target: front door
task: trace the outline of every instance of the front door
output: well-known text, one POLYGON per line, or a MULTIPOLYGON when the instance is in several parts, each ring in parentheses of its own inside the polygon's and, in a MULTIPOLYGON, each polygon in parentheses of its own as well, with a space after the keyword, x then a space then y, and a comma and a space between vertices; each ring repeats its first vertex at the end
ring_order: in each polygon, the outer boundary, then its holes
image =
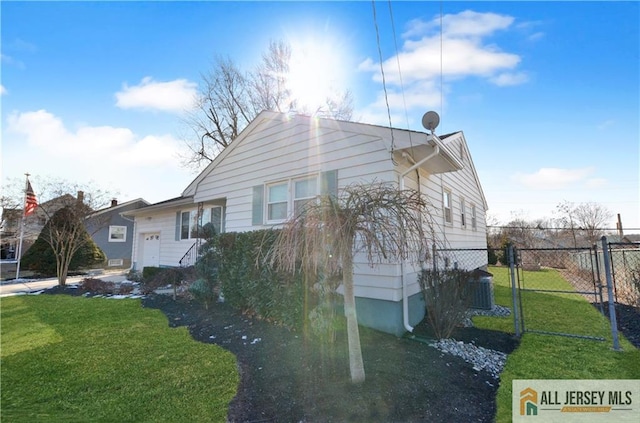
POLYGON ((160 233, 147 233, 143 235, 143 248, 142 267, 159 267, 160 237, 160 233))

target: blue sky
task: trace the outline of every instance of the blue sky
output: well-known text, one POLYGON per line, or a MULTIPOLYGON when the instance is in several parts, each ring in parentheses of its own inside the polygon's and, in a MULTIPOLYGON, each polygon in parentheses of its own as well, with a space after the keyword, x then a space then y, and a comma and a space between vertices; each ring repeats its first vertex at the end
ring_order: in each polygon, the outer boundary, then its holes
MULTIPOLYGON (((41 177, 90 182, 117 193, 121 202, 141 197, 153 203, 180 195, 198 170, 182 168, 177 154, 184 151, 183 137, 190 135, 181 118, 204 74, 218 55, 228 57, 247 70, 256 65, 272 39, 288 41, 301 71, 300 87, 323 86, 351 90, 354 100, 354 120, 387 126, 388 120, 380 76, 380 63, 372 2, 9 2, 1 2, 2 179, 22 177, 25 172, 41 177)), ((489 214, 503 224, 515 216, 530 219, 550 217, 560 201, 603 203, 613 214, 621 213, 624 227, 640 228, 639 179, 640 17, 639 2, 390 2, 377 1, 375 7, 393 126, 421 130, 420 119, 424 112, 435 109, 442 119, 436 133, 464 131, 489 204, 489 214)))

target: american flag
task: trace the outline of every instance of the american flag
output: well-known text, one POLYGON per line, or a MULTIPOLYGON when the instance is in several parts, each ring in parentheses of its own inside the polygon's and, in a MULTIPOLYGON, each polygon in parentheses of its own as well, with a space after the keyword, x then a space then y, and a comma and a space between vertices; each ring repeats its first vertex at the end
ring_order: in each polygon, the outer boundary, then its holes
POLYGON ((34 212, 38 204, 36 196, 29 181, 27 181, 26 199, 25 204, 25 210, 24 215, 27 216, 34 212))

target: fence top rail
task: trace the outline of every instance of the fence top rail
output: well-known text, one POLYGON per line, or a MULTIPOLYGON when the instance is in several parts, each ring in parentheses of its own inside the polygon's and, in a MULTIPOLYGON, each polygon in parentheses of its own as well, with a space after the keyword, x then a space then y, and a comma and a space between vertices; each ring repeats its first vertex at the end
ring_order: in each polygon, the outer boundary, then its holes
POLYGON ((619 247, 633 249, 640 249, 640 243, 636 243, 632 242, 631 243, 627 242, 609 242, 608 244, 610 248, 613 247, 619 247))
POLYGON ((519 251, 566 251, 570 252, 581 251, 591 251, 593 247, 569 247, 547 248, 521 248, 517 247, 515 248, 519 251))
POLYGON ((486 252, 486 251, 491 248, 464 248, 446 249, 436 248, 436 251, 441 252, 446 252, 465 251, 481 251, 486 252))

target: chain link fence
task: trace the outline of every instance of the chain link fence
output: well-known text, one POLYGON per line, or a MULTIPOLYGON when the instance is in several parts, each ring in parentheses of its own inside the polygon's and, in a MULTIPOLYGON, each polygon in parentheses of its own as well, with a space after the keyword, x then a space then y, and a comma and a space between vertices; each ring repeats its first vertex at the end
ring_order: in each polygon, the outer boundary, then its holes
POLYGON ((615 299, 619 303, 631 306, 636 308, 640 308, 640 245, 629 243, 609 243, 608 247, 611 263, 611 269, 615 299))

